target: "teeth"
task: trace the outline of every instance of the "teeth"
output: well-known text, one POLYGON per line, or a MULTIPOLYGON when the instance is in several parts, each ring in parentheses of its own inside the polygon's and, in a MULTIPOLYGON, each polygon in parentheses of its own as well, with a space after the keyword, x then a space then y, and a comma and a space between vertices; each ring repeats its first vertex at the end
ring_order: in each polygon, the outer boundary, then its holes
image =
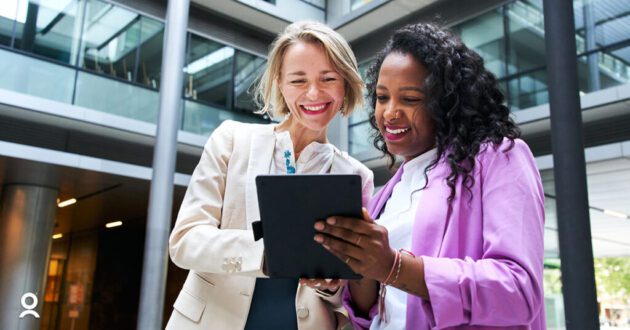
POLYGON ((400 134, 408 131, 410 129, 408 128, 394 129, 386 128, 386 131, 391 134, 400 134))
POLYGON ((309 106, 303 105, 304 108, 309 111, 319 111, 324 109, 326 105, 324 104, 325 105, 313 106, 309 106))

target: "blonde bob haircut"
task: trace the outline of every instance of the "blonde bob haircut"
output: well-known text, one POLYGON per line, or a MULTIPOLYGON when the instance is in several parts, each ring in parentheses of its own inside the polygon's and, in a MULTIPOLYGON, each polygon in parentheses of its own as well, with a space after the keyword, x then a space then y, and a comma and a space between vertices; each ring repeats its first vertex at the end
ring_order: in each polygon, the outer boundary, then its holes
POLYGON ((255 90, 257 103, 261 108, 258 113, 267 114, 273 117, 280 118, 289 113, 289 109, 282 95, 279 85, 282 64, 286 50, 292 45, 298 42, 312 42, 322 45, 329 59, 337 71, 345 81, 345 95, 341 113, 345 116, 350 115, 355 108, 363 105, 363 90, 364 84, 360 76, 356 59, 349 45, 342 36, 329 27, 319 22, 307 21, 301 21, 289 25, 275 40, 271 47, 267 65, 255 90))

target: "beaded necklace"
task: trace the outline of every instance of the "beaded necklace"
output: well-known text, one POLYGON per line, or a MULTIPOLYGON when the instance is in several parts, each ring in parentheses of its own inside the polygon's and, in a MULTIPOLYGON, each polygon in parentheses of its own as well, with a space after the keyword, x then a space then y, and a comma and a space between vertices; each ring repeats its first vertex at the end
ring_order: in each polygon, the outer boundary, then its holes
POLYGON ((291 156, 292 156, 292 154, 290 150, 286 150, 285 149, 284 154, 286 169, 287 174, 294 174, 296 173, 296 169, 294 165, 295 165, 293 160, 291 156))

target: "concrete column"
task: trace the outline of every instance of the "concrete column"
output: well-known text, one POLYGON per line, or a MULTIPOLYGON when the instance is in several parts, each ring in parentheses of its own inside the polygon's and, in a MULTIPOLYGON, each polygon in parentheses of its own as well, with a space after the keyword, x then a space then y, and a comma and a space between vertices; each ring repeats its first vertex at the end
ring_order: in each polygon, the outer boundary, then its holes
POLYGON ((153 169, 149 202, 139 308, 137 330, 158 330, 164 328, 163 321, 164 302, 168 261, 168 240, 172 215, 173 194, 178 127, 180 122, 181 98, 183 83, 183 70, 185 59, 186 38, 190 0, 174 1, 168 1, 164 38, 161 82, 160 91, 160 106, 153 160, 153 169))
POLYGON ((13 184, 4 186, 1 202, 0 221, 0 329, 33 330, 39 329, 40 319, 33 316, 35 312, 41 317, 44 295, 47 268, 50 251, 56 206, 57 190, 43 186, 13 184))

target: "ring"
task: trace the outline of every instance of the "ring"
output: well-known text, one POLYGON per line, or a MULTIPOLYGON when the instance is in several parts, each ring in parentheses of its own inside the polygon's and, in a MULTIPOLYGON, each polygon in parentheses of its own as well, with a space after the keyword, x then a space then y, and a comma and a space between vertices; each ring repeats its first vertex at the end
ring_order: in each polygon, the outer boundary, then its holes
POLYGON ((344 262, 347 264, 349 263, 350 259, 350 257, 347 257, 344 262))
POLYGON ((357 246, 359 246, 360 242, 362 238, 362 235, 359 235, 357 240, 355 244, 357 246))

